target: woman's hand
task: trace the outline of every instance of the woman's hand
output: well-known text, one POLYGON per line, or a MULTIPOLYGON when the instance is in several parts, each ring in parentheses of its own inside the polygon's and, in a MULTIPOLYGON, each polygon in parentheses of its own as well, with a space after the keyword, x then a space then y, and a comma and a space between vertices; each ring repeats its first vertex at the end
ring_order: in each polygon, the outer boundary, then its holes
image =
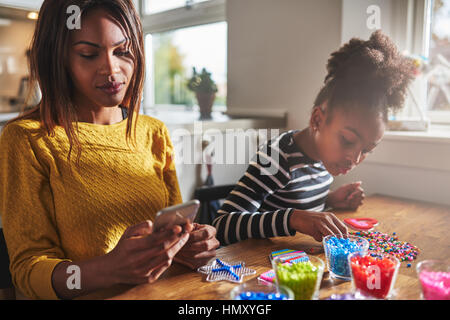
POLYGON ((131 284, 152 283, 171 265, 173 258, 186 243, 193 228, 192 224, 188 223, 182 227, 178 225, 166 230, 153 232, 153 225, 151 221, 146 221, 129 228, 125 231, 114 249, 107 254, 82 261, 61 261, 54 269, 52 275, 52 285, 58 297, 62 299, 70 299, 87 294, 100 289, 108 288, 116 284, 123 283, 131 284), (77 275, 69 275, 74 271, 68 272, 70 266, 76 266, 80 271, 80 287, 70 289, 68 285, 69 278, 77 275))
POLYGON ((207 264, 210 259, 216 256, 216 250, 220 244, 216 237, 216 229, 209 225, 201 225, 194 222, 194 228, 191 232, 187 244, 175 255, 174 261, 182 264, 194 269, 207 264))
POLYGON ((327 205, 333 208, 338 209, 348 209, 355 210, 362 204, 365 197, 364 191, 361 187, 361 181, 360 181, 342 186, 336 190, 329 193, 327 201, 327 205))
POLYGON ((140 284, 145 283, 152 283, 170 266, 174 257, 189 239, 189 233, 193 228, 192 224, 187 224, 182 227, 178 225, 171 227, 170 229, 153 232, 153 225, 151 221, 147 221, 128 228, 124 233, 114 249, 106 255, 112 278, 114 283, 140 284))
POLYGON ((337 218, 333 213, 329 212, 319 212, 298 210, 294 210, 290 217, 290 221, 289 222, 291 227, 299 232, 312 236, 316 241, 322 241, 323 237, 331 234, 340 235, 348 235, 348 230, 344 223, 337 218))

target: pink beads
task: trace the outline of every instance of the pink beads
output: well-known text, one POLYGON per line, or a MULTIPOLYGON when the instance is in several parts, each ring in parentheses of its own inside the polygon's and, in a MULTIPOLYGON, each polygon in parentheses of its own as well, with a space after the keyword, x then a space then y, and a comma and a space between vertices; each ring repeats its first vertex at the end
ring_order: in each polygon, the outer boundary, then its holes
POLYGON ((442 272, 426 271, 422 271, 419 276, 420 282, 421 282, 423 295, 426 300, 450 300, 450 272, 442 272))

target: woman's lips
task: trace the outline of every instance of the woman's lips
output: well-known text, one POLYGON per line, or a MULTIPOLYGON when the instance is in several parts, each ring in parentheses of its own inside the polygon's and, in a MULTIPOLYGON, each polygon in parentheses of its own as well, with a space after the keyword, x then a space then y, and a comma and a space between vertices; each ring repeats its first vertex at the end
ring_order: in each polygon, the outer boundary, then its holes
POLYGON ((109 83, 99 87, 98 88, 107 94, 112 95, 114 95, 118 93, 122 90, 124 83, 109 83))

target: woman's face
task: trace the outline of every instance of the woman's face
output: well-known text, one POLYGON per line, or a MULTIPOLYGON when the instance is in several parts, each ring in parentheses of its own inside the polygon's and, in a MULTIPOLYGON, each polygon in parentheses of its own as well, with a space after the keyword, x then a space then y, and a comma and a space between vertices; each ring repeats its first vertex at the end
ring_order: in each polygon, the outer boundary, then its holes
POLYGON ((71 31, 69 54, 69 70, 74 86, 74 96, 75 104, 81 108, 115 107, 122 103, 134 71, 134 64, 132 56, 129 50, 130 44, 129 40, 117 21, 106 11, 100 9, 95 9, 83 16, 81 22, 81 29, 71 31))
POLYGON ((338 108, 333 111, 331 117, 327 120, 327 110, 323 111, 317 106, 318 110, 314 109, 311 119, 311 124, 317 127, 314 137, 318 154, 326 169, 334 176, 347 173, 364 160, 368 153, 372 151, 382 139, 385 129, 385 125, 383 118, 380 114, 376 115, 361 111, 355 108, 348 111, 338 108), (318 125, 313 121, 319 120, 318 125))

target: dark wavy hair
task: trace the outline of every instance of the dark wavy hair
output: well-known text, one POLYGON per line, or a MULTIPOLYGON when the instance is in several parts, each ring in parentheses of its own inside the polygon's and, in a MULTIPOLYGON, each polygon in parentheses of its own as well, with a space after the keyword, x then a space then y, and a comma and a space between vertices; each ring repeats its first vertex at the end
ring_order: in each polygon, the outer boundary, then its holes
POLYGON ((326 102, 330 111, 340 107, 346 110, 354 108, 381 113, 386 122, 389 111, 396 111, 403 106, 407 88, 414 76, 414 65, 412 60, 400 54, 396 46, 391 39, 378 30, 371 34, 370 39, 366 41, 356 38, 352 39, 338 50, 332 53, 327 64, 328 73, 325 79, 324 84, 314 102, 314 106, 319 106, 326 102))
POLYGON ((134 145, 136 123, 139 112, 145 73, 145 63, 143 33, 139 16, 131 0, 45 0, 42 4, 31 44, 29 61, 31 88, 37 83, 42 91, 42 98, 39 104, 34 108, 12 121, 23 119, 39 119, 49 135, 53 135, 55 126, 62 126, 66 132, 70 145, 68 160, 75 144, 77 151, 77 164, 81 153, 81 147, 77 133, 72 123, 77 123, 76 107, 73 103, 73 91, 74 87, 69 72, 67 61, 70 35, 71 30, 65 25, 68 17, 67 8, 73 5, 80 7, 81 19, 91 10, 101 8, 107 10, 119 23, 130 40, 130 52, 134 61, 134 72, 123 101, 121 105, 128 109, 128 117, 126 131, 126 139, 130 141, 133 130, 134 145))

